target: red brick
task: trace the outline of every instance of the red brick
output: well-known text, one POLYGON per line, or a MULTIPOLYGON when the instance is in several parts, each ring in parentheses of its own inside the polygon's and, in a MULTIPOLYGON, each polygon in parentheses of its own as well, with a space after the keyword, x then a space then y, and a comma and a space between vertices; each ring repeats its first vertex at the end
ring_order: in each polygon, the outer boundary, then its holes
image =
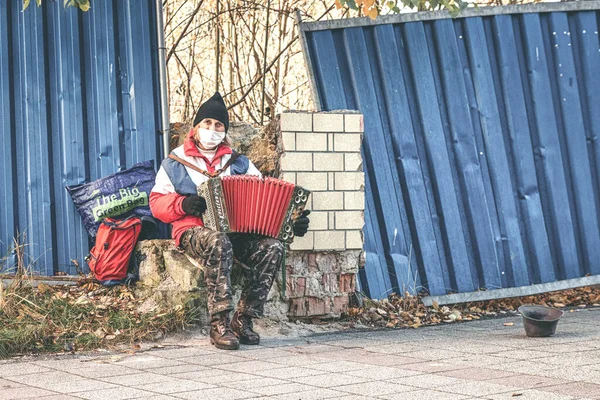
POLYGON ((304 277, 299 277, 295 279, 295 282, 293 290, 294 296, 300 297, 304 297, 306 293, 306 278, 304 277))
POLYGON ((337 274, 331 273, 327 273, 329 274, 323 274, 321 281, 322 283, 322 287, 323 291, 329 294, 333 294, 338 292, 339 288, 338 279, 339 281, 337 274))
POLYGON ((307 315, 307 311, 306 307, 307 303, 305 298, 299 298, 295 299, 289 299, 288 304, 289 308, 288 315, 292 317, 304 317, 307 315))
POLYGON ((319 271, 319 268, 317 262, 317 258, 316 254, 312 253, 311 253, 307 255, 308 266, 309 272, 313 273, 319 271))
POLYGON ((343 296, 338 296, 333 298, 333 306, 332 313, 335 314, 340 314, 346 312, 348 309, 349 303, 349 299, 348 295, 341 295, 343 296))
POLYGON ((356 279, 355 274, 341 274, 339 278, 339 288, 341 292, 346 293, 351 293, 355 291, 355 289, 356 279))
POLYGON ((313 316, 326 315, 330 313, 331 307, 331 302, 329 297, 323 299, 315 297, 308 297, 307 300, 307 316, 313 316))

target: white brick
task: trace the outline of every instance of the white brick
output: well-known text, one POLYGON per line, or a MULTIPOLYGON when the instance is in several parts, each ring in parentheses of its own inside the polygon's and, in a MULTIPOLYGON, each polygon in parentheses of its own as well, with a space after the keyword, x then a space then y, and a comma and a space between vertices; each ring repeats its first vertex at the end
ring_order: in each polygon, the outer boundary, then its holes
POLYGON ((354 132, 359 133, 363 132, 364 129, 363 124, 363 116, 360 114, 345 114, 345 132, 354 132))
POLYGON ((337 134, 334 134, 334 152, 359 152, 361 148, 362 135, 356 134, 346 134, 341 133, 337 134))
POLYGON ((349 192, 344 192, 344 206, 345 210, 364 210, 365 206, 365 195, 364 191, 353 191, 349 192))
POLYGON ((319 231, 314 233, 314 250, 338 250, 345 249, 345 231, 319 231))
POLYGON ((335 230, 348 229, 362 229, 364 222, 363 211, 340 211, 335 213, 335 230))
POLYGON ((347 231, 346 234, 346 248, 349 249, 362 249, 363 245, 362 232, 360 231, 347 231))
POLYGON ((308 231, 304 237, 295 237, 293 241, 290 245, 290 249, 293 250, 312 250, 314 247, 314 234, 315 233, 308 231))
POLYGON ((328 215, 328 226, 329 230, 335 230, 335 212, 329 212, 328 215))
POLYGON ((332 172, 329 172, 328 175, 328 189, 332 191, 334 190, 335 176, 336 175, 332 172))
POLYGON ((314 171, 344 171, 344 154, 326 153, 314 153, 314 171))
POLYGON ((313 166, 312 163, 312 153, 306 153, 286 152, 281 159, 281 168, 283 172, 292 171, 312 171, 313 166))
POLYGON ((280 174, 280 179, 284 180, 284 181, 296 184, 296 173, 292 172, 287 172, 280 174))
POLYGON ((296 134, 293 132, 282 132, 282 138, 284 150, 288 151, 292 151, 296 150, 296 134))
POLYGON ((296 151, 327 151, 327 135, 322 133, 296 133, 296 151))
POLYGON ((328 151, 333 152, 334 150, 334 142, 333 140, 334 134, 330 133, 328 135, 327 133, 328 139, 328 151))
POLYGON ((333 192, 313 192, 311 195, 313 201, 312 208, 314 210, 343 210, 343 192, 333 192))
POLYGON ((348 190, 346 191, 360 190, 364 187, 364 172, 335 172, 335 190, 348 190))
POLYGON ((328 229, 328 211, 312 211, 309 217, 310 221, 309 228, 311 231, 326 230, 328 229))
POLYGON ((362 158, 361 153, 355 152, 357 153, 345 153, 344 156, 344 165, 345 171, 361 171, 362 169, 362 158))
POLYGON ((327 173, 323 172, 323 173, 308 172, 302 173, 298 172, 296 178, 296 184, 301 186, 311 191, 319 191, 321 190, 326 191, 328 188, 328 178, 327 173))
POLYGON ((286 112, 281 115, 281 131, 295 131, 310 132, 312 131, 313 117, 313 113, 292 113, 286 112))
POLYGON ((344 132, 344 114, 316 113, 313 120, 315 132, 344 132))

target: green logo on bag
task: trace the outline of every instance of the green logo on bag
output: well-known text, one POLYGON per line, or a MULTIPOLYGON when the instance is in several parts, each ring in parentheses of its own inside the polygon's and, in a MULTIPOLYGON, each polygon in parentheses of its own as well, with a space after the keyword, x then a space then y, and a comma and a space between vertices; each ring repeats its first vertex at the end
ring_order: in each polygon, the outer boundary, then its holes
POLYGON ((136 187, 132 188, 126 187, 128 188, 121 188, 118 194, 113 194, 109 196, 100 196, 95 199, 97 205, 92 209, 95 221, 98 222, 106 218, 118 216, 135 208, 149 205, 148 196, 147 192, 142 192, 136 187))

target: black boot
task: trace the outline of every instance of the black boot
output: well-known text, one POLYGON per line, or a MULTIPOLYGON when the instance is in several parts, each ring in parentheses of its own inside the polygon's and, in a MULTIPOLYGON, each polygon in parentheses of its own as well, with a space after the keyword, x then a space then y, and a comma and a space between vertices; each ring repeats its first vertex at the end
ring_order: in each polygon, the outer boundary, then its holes
POLYGON ((260 337, 253 329, 253 325, 252 318, 248 316, 241 314, 236 310, 232 318, 231 324, 231 328, 234 334, 238 337, 241 344, 254 345, 258 345, 260 341, 260 337))
POLYGON ((229 310, 224 312, 218 313, 212 316, 211 321, 210 342, 220 349, 231 350, 235 350, 239 348, 239 340, 233 333, 230 327, 229 314, 229 310))

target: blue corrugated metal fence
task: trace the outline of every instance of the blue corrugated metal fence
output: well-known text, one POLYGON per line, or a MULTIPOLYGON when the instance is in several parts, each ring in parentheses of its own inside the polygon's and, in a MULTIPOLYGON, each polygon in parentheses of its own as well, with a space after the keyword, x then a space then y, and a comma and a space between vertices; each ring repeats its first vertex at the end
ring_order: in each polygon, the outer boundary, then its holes
POLYGON ((300 24, 317 101, 322 110, 359 109, 365 116, 364 154, 366 179, 365 241, 366 261, 362 279, 372 297, 379 298, 396 290, 426 288, 432 295, 521 286, 600 274, 600 65, 600 1, 468 10, 464 18, 450 19, 434 13, 385 17, 374 23, 365 19, 300 24))
POLYGON ((137 162, 160 158, 159 118, 160 114, 157 76, 156 11, 153 1, 121 0, 93 1, 91 11, 84 13, 69 7, 65 9, 62 1, 44 1, 42 7, 31 6, 22 13, 22 0, 0 1, 0 143, 0 259, 8 254, 13 237, 20 233, 26 235, 25 253, 37 272, 46 275, 53 275, 58 272, 75 273, 74 263, 84 266, 83 258, 89 249, 88 236, 64 187, 90 181, 128 167, 137 162))

